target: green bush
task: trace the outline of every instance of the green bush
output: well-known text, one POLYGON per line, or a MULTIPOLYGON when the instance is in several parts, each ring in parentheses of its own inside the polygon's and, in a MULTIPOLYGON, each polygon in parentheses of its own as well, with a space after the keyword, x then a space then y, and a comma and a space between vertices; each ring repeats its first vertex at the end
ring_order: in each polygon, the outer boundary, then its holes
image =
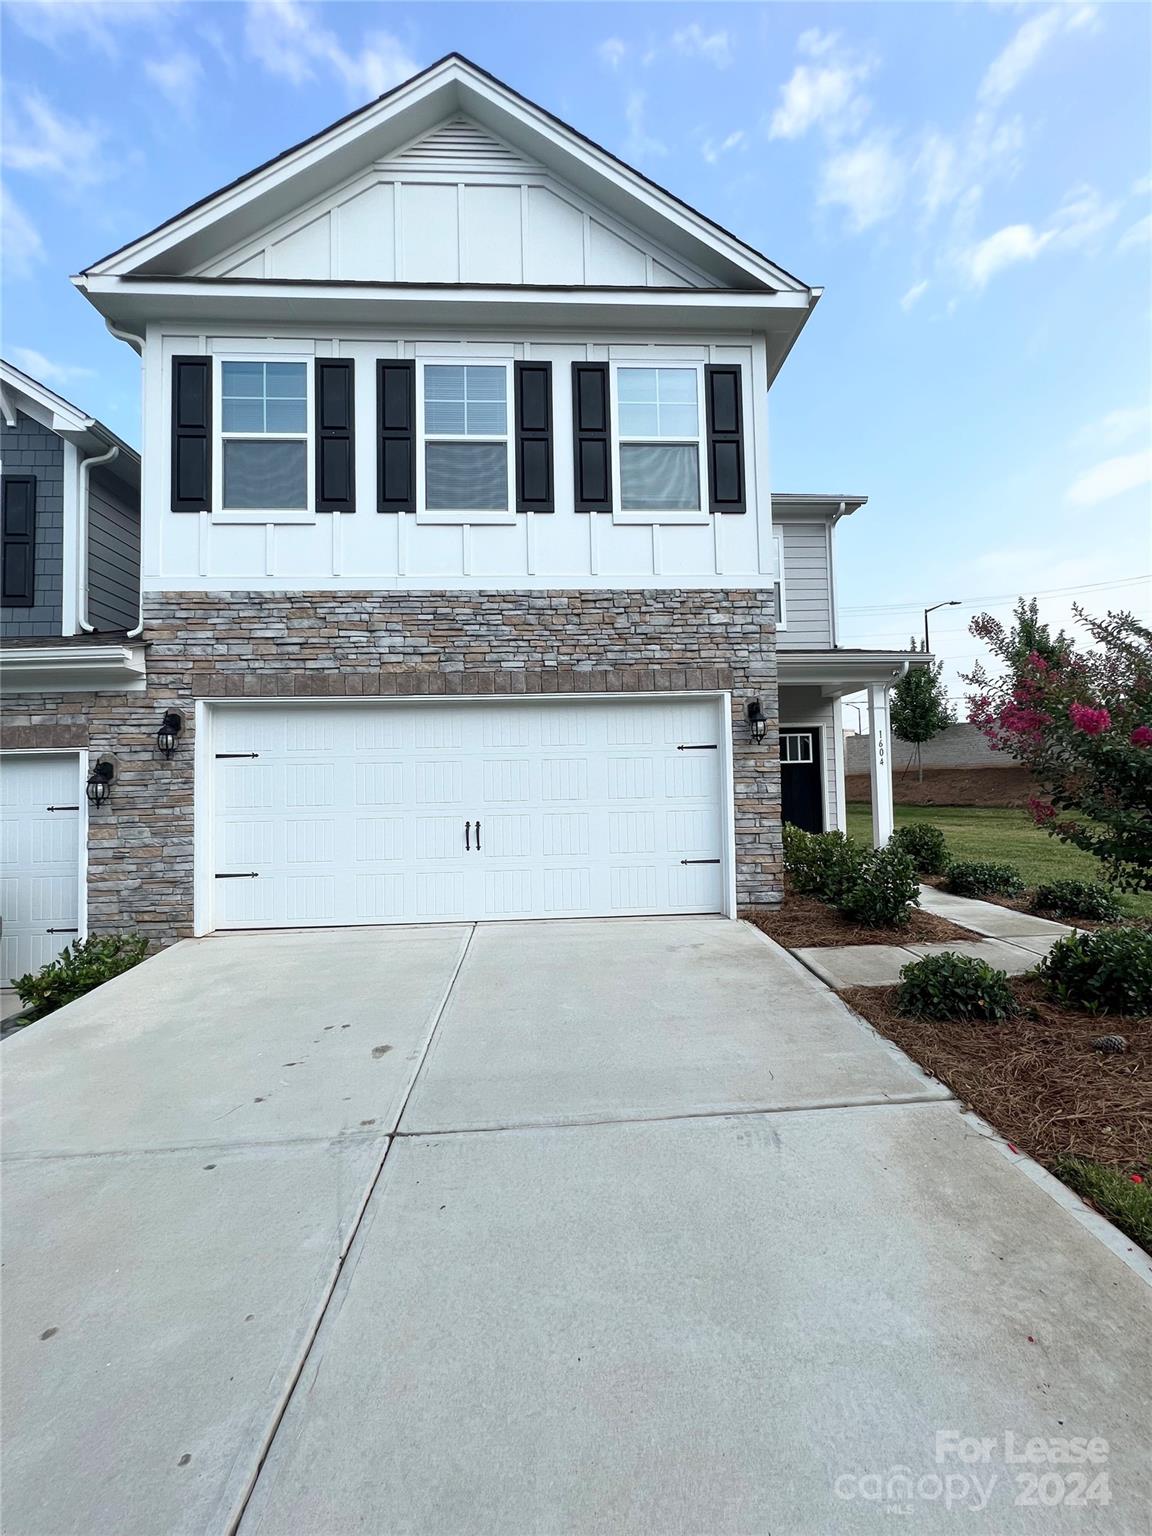
POLYGON ((1024 890, 1024 883, 1017 868, 1013 865, 981 861, 956 862, 949 867, 945 881, 947 889, 957 895, 968 897, 982 897, 986 895, 1017 896, 1024 890))
POLYGON ((943 1021, 955 1019, 1001 1021, 1018 1012, 1018 1005, 1005 973, 978 959, 950 952, 927 956, 904 966, 900 972, 901 980, 895 999, 898 1011, 907 1016, 943 1021))
POLYGON ((845 880, 835 903, 844 916, 864 927, 896 927, 908 922, 919 893, 919 883, 911 859, 897 847, 887 846, 879 849, 865 850, 863 857, 845 880))
POLYGON ((1074 935, 1057 941, 1036 968, 1052 996, 1061 1003, 1094 1014, 1152 1014, 1152 932, 1134 927, 1118 927, 1074 935))
POLYGON ((1038 886, 1033 894, 1032 909, 1059 917, 1095 919, 1104 922, 1115 922, 1121 919, 1123 912, 1117 897, 1110 888, 1100 883, 1073 879, 1065 879, 1038 886))
POLYGON ((933 875, 944 874, 951 862, 943 830, 929 823, 913 823, 896 828, 888 842, 897 847, 911 859, 914 866, 920 874, 933 875))
POLYGON ((842 893, 855 877, 869 851, 837 830, 816 835, 785 824, 784 829, 785 867, 798 891, 833 904, 837 903, 842 893))
POLYGON ((53 961, 34 974, 30 973, 14 981, 15 990, 23 1003, 29 1021, 43 1017, 140 963, 146 956, 147 940, 138 936, 112 935, 74 941, 53 961))

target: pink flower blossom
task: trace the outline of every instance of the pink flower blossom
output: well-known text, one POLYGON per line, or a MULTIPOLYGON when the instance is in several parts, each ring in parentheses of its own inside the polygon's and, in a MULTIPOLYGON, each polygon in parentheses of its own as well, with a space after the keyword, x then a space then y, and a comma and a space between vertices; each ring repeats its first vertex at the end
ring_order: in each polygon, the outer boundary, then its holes
POLYGON ((1138 747, 1152 746, 1152 726, 1142 725, 1137 727, 1132 731, 1129 739, 1131 744, 1138 747))
POLYGON ((1002 730, 1012 735, 1028 738, 1037 738, 1042 734, 1045 727, 1051 724, 1052 717, 1043 711, 1022 706, 1018 703, 1011 703, 1003 706, 999 716, 999 725, 1002 730))
POLYGON ((1049 671, 1049 664, 1039 653, 1034 650, 1028 654, 1027 664, 1035 670, 1043 673, 1049 671))
POLYGON ((1103 707, 1098 708, 1073 702, 1069 707, 1069 714, 1074 730, 1093 736, 1100 735, 1111 727, 1111 717, 1108 710, 1103 707))
POLYGON ((1042 801, 1035 797, 1030 797, 1027 804, 1027 808, 1035 824, 1041 826, 1054 819, 1056 815, 1056 810, 1050 803, 1042 801))

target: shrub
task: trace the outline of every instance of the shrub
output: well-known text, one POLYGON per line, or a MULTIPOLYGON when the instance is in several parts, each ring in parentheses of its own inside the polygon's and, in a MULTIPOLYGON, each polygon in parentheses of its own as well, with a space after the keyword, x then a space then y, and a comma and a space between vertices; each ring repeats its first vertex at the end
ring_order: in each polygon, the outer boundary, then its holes
POLYGON ((1152 1014, 1152 932, 1134 927, 1120 927, 1079 934, 1056 941, 1037 969, 1052 996, 1059 1002, 1091 1013, 1152 1014))
POLYGON ((132 968, 144 959, 147 951, 147 939, 126 935, 111 935, 74 941, 53 961, 34 974, 30 973, 13 982, 16 992, 25 1005, 28 1021, 39 1019, 85 994, 110 979, 132 968))
POLYGON ((911 914, 911 905, 918 899, 919 883, 911 859, 898 848, 888 847, 863 851, 863 856, 845 882, 835 903, 844 916, 866 927, 893 927, 907 923, 911 914))
POLYGON ((890 839, 890 845, 895 845, 911 859, 914 866, 921 874, 939 875, 945 873, 950 863, 950 859, 944 834, 941 829, 933 825, 924 823, 906 825, 896 829, 890 839))
POLYGON ((947 872, 946 881, 947 889, 957 895, 968 897, 980 897, 992 894, 1011 896, 1019 895, 1024 890, 1024 883, 1017 868, 1012 865, 980 861, 952 863, 947 872))
POLYGON ((784 831, 785 866, 797 890, 833 904, 837 903, 842 893, 855 876, 867 856, 867 850, 838 831, 819 834, 813 834, 785 824, 784 831))
POLYGON ((901 982, 896 995, 896 1006, 899 1012, 908 1016, 942 1021, 955 1019, 1001 1021, 1018 1012, 1018 1004, 1004 972, 977 958, 947 952, 929 956, 904 966, 900 972, 901 982))
POLYGON ((1085 918, 1108 922, 1119 921, 1123 914, 1119 901, 1111 889, 1101 883, 1068 879, 1037 886, 1032 901, 1033 910, 1052 914, 1058 917, 1085 918))

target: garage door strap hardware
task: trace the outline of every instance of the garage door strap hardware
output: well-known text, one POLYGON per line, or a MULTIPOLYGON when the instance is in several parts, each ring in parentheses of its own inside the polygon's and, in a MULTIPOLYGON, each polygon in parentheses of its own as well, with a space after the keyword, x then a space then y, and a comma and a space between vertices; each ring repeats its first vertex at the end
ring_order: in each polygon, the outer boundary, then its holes
POLYGON ((677 750, 681 751, 710 750, 718 750, 718 744, 684 744, 678 745, 677 750))
POLYGON ((721 862, 719 858, 712 858, 708 859, 683 859, 680 861, 682 865, 705 864, 718 864, 721 862))
MULTIPOLYGON (((45 808, 47 812, 67 811, 77 811, 80 809, 79 805, 65 805, 61 806, 51 805, 45 808)), ((75 931, 73 930, 59 930, 62 931, 75 931)))
POLYGON ((258 758, 259 753, 255 752, 227 752, 223 753, 215 753, 216 759, 229 758, 227 759, 249 758, 253 759, 258 758))
POLYGON ((236 872, 234 873, 216 873, 214 878, 221 879, 259 878, 258 872, 236 872))
POLYGON ((45 930, 47 934, 68 933, 76 933, 80 930, 74 927, 70 928, 60 928, 50 927, 45 930))

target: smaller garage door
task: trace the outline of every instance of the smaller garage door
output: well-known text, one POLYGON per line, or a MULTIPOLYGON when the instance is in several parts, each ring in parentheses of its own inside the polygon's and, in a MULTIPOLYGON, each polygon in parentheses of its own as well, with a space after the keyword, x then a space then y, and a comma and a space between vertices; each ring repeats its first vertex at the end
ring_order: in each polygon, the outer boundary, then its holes
POLYGON ((719 700, 678 698, 665 700, 298 706, 216 706, 212 729, 213 927, 237 927, 713 912, 724 909, 726 855, 722 784, 726 758, 719 700))
POLYGON ((6 754, 0 757, 0 820, 3 874, 0 883, 0 909, 3 923, 0 953, 3 985, 46 964, 77 936, 80 924, 79 878, 82 783, 78 755, 6 754))

